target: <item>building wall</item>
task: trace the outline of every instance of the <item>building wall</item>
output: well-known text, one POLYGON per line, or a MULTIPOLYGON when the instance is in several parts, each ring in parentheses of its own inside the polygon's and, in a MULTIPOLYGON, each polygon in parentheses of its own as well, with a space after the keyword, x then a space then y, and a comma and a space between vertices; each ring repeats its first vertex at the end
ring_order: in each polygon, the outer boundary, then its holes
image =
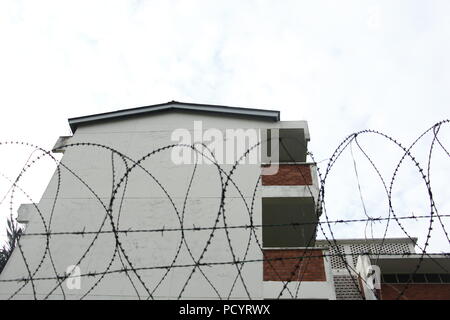
MULTIPOLYGON (((183 205, 194 165, 174 165, 171 160, 171 150, 165 150, 154 155, 141 163, 148 173, 139 167, 133 171, 119 189, 113 205, 112 217, 116 227, 123 230, 180 228, 181 224, 185 227, 213 227, 220 204, 222 187, 217 168, 211 165, 198 166, 183 215, 183 205)), ((157 267, 195 264, 208 240, 211 230, 185 232, 183 240, 180 232, 122 233, 116 240, 113 233, 83 235, 53 235, 49 243, 50 251, 46 250, 46 237, 22 237, 21 244, 31 273, 37 270, 35 277, 55 277, 49 251, 58 274, 63 274, 70 265, 79 265, 82 273, 92 272, 97 273, 130 267, 122 251, 120 259, 116 247, 117 239, 135 268, 157 267)), ((67 148, 62 161, 77 177, 63 167, 59 178, 56 171, 38 206, 46 225, 54 232, 69 231, 112 231, 111 221, 106 214, 113 186, 123 177, 126 170, 125 161, 119 156, 114 154, 114 169, 111 162, 112 153, 109 149, 85 145, 67 148), (59 185, 58 197, 55 203, 55 195, 59 185)), ((264 127, 273 123, 195 114, 172 112, 80 127, 68 143, 96 143, 109 146, 136 160, 153 150, 174 143, 170 138, 171 133, 178 128, 190 129, 192 133, 194 120, 202 120, 203 128, 241 128, 264 127)), ((167 273, 167 269, 148 269, 130 273, 135 289, 125 272, 106 274, 90 293, 88 297, 97 298, 136 298, 136 289, 141 297, 148 297, 148 291, 158 298, 177 298, 193 268, 181 268, 173 268, 167 273)), ((245 204, 250 207, 253 191, 260 173, 260 165, 245 165, 237 168, 233 180, 244 196, 244 201, 231 183, 226 193, 225 212, 227 225, 250 224, 250 215, 245 204)), ((218 298, 217 290, 221 296, 227 296, 237 275, 236 265, 225 264, 214 267, 202 267, 194 273, 182 296, 186 298, 218 298)), ((252 236, 248 251, 246 245, 250 238, 249 230, 235 229, 229 231, 230 244, 222 228, 215 234, 201 262, 233 262, 230 245, 237 259, 261 259, 262 255, 252 236)), ((244 264, 241 272, 252 297, 262 297, 262 263, 244 264)), ((45 297, 58 283, 54 280, 43 280, 29 283, 18 293, 17 298, 33 298, 33 284, 39 298, 45 297)), ((17 249, 0 278, 12 279, 25 277, 29 274, 17 249)), ((100 279, 99 275, 82 278, 80 290, 64 290, 68 298, 79 298, 100 279)), ((45 232, 41 217, 36 213, 28 224, 26 232, 45 232)), ((21 286, 16 283, 3 283, 0 287, 0 298, 7 298, 21 286)), ((247 298, 247 293, 239 277, 231 294, 233 298, 247 298)), ((261 224, 259 193, 253 209, 253 223, 261 224)), ((52 297, 62 298, 63 292, 59 288, 53 292, 52 297)), ((224 226, 223 216, 219 216, 218 227, 224 226)), ((256 229, 256 235, 260 237, 260 231, 256 229)), ((231 170, 230 164, 223 169, 231 170)), ((127 167, 133 163, 128 160, 127 167)))
POLYGON ((336 298, 334 282, 328 257, 328 250, 312 248, 301 248, 293 249, 280 248, 276 249, 265 249, 264 252, 264 297, 268 299, 318 299, 335 300, 336 298))
POLYGON ((322 256, 322 250, 306 249, 292 249, 276 250, 264 249, 264 281, 326 281, 326 275, 324 263, 324 259, 322 256))
MULTIPOLYGON (((201 255, 210 238, 211 230, 172 231, 168 229, 212 227, 218 218, 218 226, 261 224, 261 187, 256 191, 253 207, 252 200, 254 189, 261 172, 260 164, 243 164, 238 166, 225 194, 225 218, 218 214, 221 203, 222 182, 218 169, 212 165, 199 165, 195 170, 195 176, 187 198, 186 194, 195 165, 175 165, 171 160, 171 149, 163 150, 147 158, 126 177, 125 172, 134 163, 106 148, 87 145, 66 147, 60 172, 56 171, 28 223, 25 234, 20 241, 26 264, 19 249, 15 250, 0 279, 22 279, 30 274, 37 280, 28 282, 22 287, 23 282, 3 282, 0 286, 0 298, 5 299, 15 292, 15 298, 60 298, 78 299, 89 293, 85 298, 118 298, 122 299, 152 296, 163 299, 179 297, 193 299, 214 299, 220 296, 238 299, 249 298, 263 298, 263 268, 261 246, 261 230, 242 229, 216 230, 201 262, 214 264, 200 267, 192 274, 193 266, 166 268, 172 265, 194 265, 201 255), (78 265, 82 274, 93 273, 81 278, 81 288, 68 290, 65 282, 60 286, 54 274, 62 275, 73 265, 78 265), (122 183, 114 198, 111 216, 107 214, 113 187, 122 179, 122 183), (83 234, 26 236, 31 233, 45 233, 50 232, 78 231, 83 234), (113 233, 111 219, 116 230, 160 230, 156 232, 140 232, 118 233, 117 239, 113 233), (230 264, 234 261, 253 260, 258 262, 240 264, 230 264), (128 272, 111 272, 127 268, 128 272)), ((105 145, 136 161, 155 149, 171 144, 170 136, 174 129, 187 128, 194 136, 193 122, 201 119, 203 129, 215 128, 223 132, 228 128, 302 127, 309 138, 305 122, 278 123, 205 114, 192 114, 184 112, 169 112, 116 121, 80 126, 68 143, 92 143, 105 145)), ((224 165, 222 170, 229 171, 233 165, 224 165)))
MULTIPOLYGON (((318 194, 318 181, 314 163, 295 163, 291 162, 280 164, 276 175, 262 175, 262 191, 263 203, 263 212, 267 210, 269 214, 275 214, 281 222, 281 216, 285 216, 291 211, 291 222, 306 223, 295 227, 293 232, 287 225, 271 229, 269 238, 265 233, 264 239, 271 241, 265 243, 264 256, 264 297, 270 299, 320 299, 335 300, 336 296, 330 261, 327 256, 328 250, 313 248, 316 226, 310 223, 318 220, 316 206, 318 194), (294 241, 300 244, 294 245, 293 241, 287 241, 292 236, 291 231, 296 235, 303 234, 302 240, 298 239, 294 241), (285 205, 289 203, 297 203, 305 203, 293 209, 285 205), (278 200, 275 210, 271 209, 278 200), (276 242, 276 248, 272 248, 276 242), (302 248, 295 248, 302 245, 302 248)), ((263 222, 276 220, 266 218, 265 213, 263 213, 263 222)), ((263 164, 262 169, 263 173, 267 170, 267 166, 263 164)), ((284 219, 282 223, 288 223, 284 219)))
POLYGON ((318 247, 329 247, 331 256, 330 261, 333 274, 337 300, 363 300, 363 291, 358 282, 358 278, 356 274, 356 263, 359 254, 363 254, 369 252, 376 254, 380 253, 385 254, 414 253, 414 243, 411 239, 405 238, 389 238, 387 239, 373 239, 369 240, 363 239, 340 239, 334 242, 329 238, 330 242, 326 240, 317 240, 315 244, 318 247))
POLYGON ((279 168, 278 173, 273 175, 266 175, 262 176, 262 184, 265 186, 295 186, 312 185, 311 164, 286 164, 284 165, 280 165, 279 168))

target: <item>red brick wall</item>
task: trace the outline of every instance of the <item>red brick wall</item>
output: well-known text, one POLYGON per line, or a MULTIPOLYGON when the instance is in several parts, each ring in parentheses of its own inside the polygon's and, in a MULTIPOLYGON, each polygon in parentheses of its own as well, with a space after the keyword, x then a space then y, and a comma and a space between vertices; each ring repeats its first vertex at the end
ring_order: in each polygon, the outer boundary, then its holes
MULTIPOLYGON (((420 284, 410 283, 402 297, 399 298, 402 300, 450 300, 450 284, 420 284)), ((406 284, 381 284, 381 300, 392 300, 397 299, 399 293, 405 288, 406 284)))
POLYGON ((278 250, 266 249, 264 252, 263 277, 264 281, 316 281, 326 281, 326 277, 322 250, 318 249, 284 249, 278 250), (277 259, 282 258, 279 260, 272 260, 268 261, 265 259, 277 259), (304 257, 301 261, 296 257, 304 257), (295 258, 297 259, 287 259, 285 258, 295 258))
MULTIPOLYGON (((310 165, 290 164, 280 164, 279 167, 278 173, 273 175, 262 175, 262 185, 274 186, 278 186, 282 185, 286 186, 291 185, 312 185, 312 179, 310 165)), ((264 165, 261 170, 264 174, 264 165)))

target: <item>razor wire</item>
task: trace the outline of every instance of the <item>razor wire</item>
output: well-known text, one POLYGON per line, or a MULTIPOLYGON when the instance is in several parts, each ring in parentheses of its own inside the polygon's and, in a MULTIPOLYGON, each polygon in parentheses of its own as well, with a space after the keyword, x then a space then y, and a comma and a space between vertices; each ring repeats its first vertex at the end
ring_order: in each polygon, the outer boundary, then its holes
MULTIPOLYGON (((308 193, 314 200, 315 218, 309 221, 274 224, 254 223, 255 203, 260 200, 258 193, 262 187, 261 176, 256 177, 250 199, 244 195, 235 177, 242 163, 254 149, 260 146, 261 142, 249 147, 227 171, 217 160, 213 152, 204 143, 190 144, 171 144, 151 150, 136 160, 111 146, 92 142, 69 143, 60 147, 66 150, 71 149, 81 152, 83 148, 110 153, 111 165, 111 194, 105 201, 83 177, 62 160, 58 161, 51 152, 31 143, 16 141, 1 142, 0 146, 24 146, 32 150, 20 172, 13 180, 1 174, 11 184, 0 203, 9 199, 9 216, 13 219, 16 194, 20 193, 32 203, 42 227, 42 232, 24 232, 22 238, 45 238, 42 254, 34 265, 30 265, 30 256, 37 252, 29 252, 19 239, 14 254, 20 255, 27 273, 18 278, 0 278, 0 283, 17 283, 17 287, 9 298, 13 299, 30 285, 33 298, 38 299, 41 294, 44 299, 52 298, 57 290, 65 300, 68 295, 62 283, 72 276, 70 272, 58 270, 56 261, 58 257, 51 250, 52 242, 63 241, 62 237, 78 237, 93 236, 81 255, 73 258, 73 265, 80 265, 99 245, 99 236, 110 234, 114 237, 111 245, 113 251, 104 269, 82 272, 79 277, 95 278, 95 282, 80 295, 81 299, 93 297, 97 286, 108 280, 108 275, 122 274, 133 287, 137 299, 158 299, 158 290, 163 283, 168 281, 169 275, 181 269, 187 271, 187 275, 176 298, 181 299, 197 273, 204 279, 216 299, 230 299, 239 283, 248 299, 253 299, 250 288, 254 283, 247 279, 243 271, 247 265, 264 264, 273 271, 281 285, 277 298, 287 297, 294 299, 300 297, 306 270, 311 259, 338 258, 344 265, 359 295, 364 298, 363 291, 358 283, 355 267, 347 262, 347 257, 362 254, 341 252, 335 233, 336 226, 347 226, 351 224, 365 224, 366 229, 377 223, 386 222, 379 252, 371 253, 377 262, 381 255, 390 224, 395 224, 408 239, 415 243, 414 237, 406 228, 404 222, 426 223, 426 233, 417 236, 425 238, 424 245, 415 244, 419 250, 418 261, 406 283, 401 286, 397 298, 402 300, 426 257, 439 265, 438 256, 427 251, 433 231, 441 229, 449 245, 450 240, 445 220, 449 214, 439 212, 431 184, 431 167, 433 154, 438 148, 449 159, 450 155, 439 136, 442 127, 450 124, 448 119, 435 124, 425 131, 407 147, 387 134, 374 130, 363 130, 348 135, 333 152, 324 169, 315 165, 318 182, 318 196, 314 196, 312 185, 305 185, 308 193), (156 226, 149 228, 121 229, 121 214, 134 171, 138 171, 154 183, 167 199, 180 227, 156 226), (69 174, 84 187, 101 207, 104 214, 98 229, 86 224, 82 230, 54 230, 52 226, 54 214, 65 214, 54 212, 62 189, 62 171, 69 174), (365 217, 360 219, 330 219, 325 199, 325 191, 332 192, 326 186, 336 164, 347 148, 350 148, 359 196, 365 217), (216 170, 220 183, 219 206, 212 214, 213 221, 212 225, 185 226, 185 218, 188 213, 187 202, 199 170, 198 160, 201 156, 208 160, 216 170), (184 148, 192 151, 197 155, 183 199, 182 209, 178 207, 164 183, 153 172, 158 169, 147 165, 157 155, 169 151, 175 148, 184 148), (393 188, 400 174, 400 169, 407 160, 412 164, 426 189, 430 214, 399 216, 393 205, 393 188), (174 255, 168 265, 140 265, 133 256, 133 251, 123 245, 123 238, 130 234, 172 234, 179 236, 174 255), (315 227, 314 235, 307 240, 305 248, 297 250, 298 256, 270 258, 258 232, 272 228, 299 228, 307 226, 315 227), (44 214, 21 184, 22 178, 44 158, 48 158, 55 163, 56 187, 49 215, 44 214), (353 152, 354 144, 369 163, 384 189, 388 207, 388 217, 372 217, 367 212, 357 167, 353 152), (359 139, 364 136, 374 136, 397 148, 402 154, 388 182, 359 139), (245 208, 241 211, 248 216, 249 223, 235 224, 228 223, 227 207, 229 189, 236 191, 245 208), (232 258, 226 261, 207 261, 205 257, 214 240, 214 236, 220 232, 225 233, 225 241, 221 244, 232 258), (210 278, 205 269, 231 265, 235 270, 231 287, 224 291, 222 284, 210 278), (429 134, 433 136, 429 146, 426 164, 422 164, 413 154, 413 148, 429 134), (208 233, 207 239, 196 257, 186 235, 203 231, 208 233), (333 254, 325 250, 320 254, 311 254, 310 249, 315 248, 316 234, 319 230, 328 246, 337 249, 333 254), (240 244, 245 252, 239 256, 231 235, 232 230, 242 230, 247 232, 247 242, 240 244), (288 279, 280 274, 275 262, 291 260, 295 262, 288 279), (260 258, 247 258, 253 241, 260 253, 260 258), (163 270, 161 277, 144 277, 143 271, 163 270), (42 292, 39 284, 44 281, 54 281, 52 289, 42 292), (50 263, 52 275, 39 275, 46 261, 50 263), (178 263, 183 247, 187 252, 190 263, 178 263), (115 166, 122 162, 126 171, 121 176, 115 166), (117 261, 121 268, 112 268, 117 261), (291 284, 296 286, 293 291, 291 284)), ((281 146, 295 162, 281 139, 281 146)), ((308 151, 308 155, 316 165, 314 154, 308 151)), ((306 182, 304 174, 299 168, 298 175, 306 182)), ((296 141, 300 146, 306 149, 303 141, 296 141)), ((371 239, 365 233, 365 241, 371 239)), ((448 272, 442 265, 443 273, 448 272)), ((411 253, 397 254, 403 256, 411 253)))

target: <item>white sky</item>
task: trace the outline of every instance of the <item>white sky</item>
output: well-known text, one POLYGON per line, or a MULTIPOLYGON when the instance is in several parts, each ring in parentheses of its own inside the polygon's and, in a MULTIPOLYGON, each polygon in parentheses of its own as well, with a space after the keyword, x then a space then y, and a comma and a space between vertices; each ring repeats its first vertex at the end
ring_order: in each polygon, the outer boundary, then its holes
MULTIPOLYGON (((164 102, 172 100, 281 110, 282 120, 308 120, 312 139, 310 147, 319 160, 329 157, 336 146, 348 133, 368 128, 381 130, 408 144, 433 123, 449 117, 450 89, 450 1, 287 1, 193 1, 38 1, 2 0, 0 7, 0 140, 27 140, 48 149, 52 147, 58 136, 71 134, 66 118, 164 102)), ((335 218, 362 217, 359 196, 349 197, 341 183, 349 179, 353 191, 356 184, 351 160, 346 159, 329 190, 329 209, 335 218)), ((406 207, 405 213, 427 214, 427 203, 418 201, 414 189, 419 188, 414 176, 407 170, 400 181, 398 207, 406 207)), ((439 158, 433 162, 436 173, 433 187, 443 213, 450 213, 448 194, 448 158, 437 150, 439 158)), ((373 189, 374 173, 363 166, 363 159, 359 154, 360 176, 368 175, 362 186, 373 216, 383 216, 385 212, 378 212, 383 190, 373 189)), ((14 177, 14 166, 24 162, 27 156, 11 148, 0 150, 2 169, 0 173, 14 177)), ((387 179, 395 166, 393 155, 382 143, 370 142, 382 166, 386 166, 387 179)), ((42 169, 41 178, 30 181, 27 190, 37 196, 48 181, 52 170, 42 169)), ((448 242, 441 235, 434 238, 433 249, 450 251, 448 242)), ((413 237, 423 235, 426 229, 410 226, 413 237)), ((449 141, 449 129, 442 128, 441 139, 449 141)), ((427 144, 423 144, 422 162, 426 165, 427 144)), ((2 192, 7 189, 6 180, 1 178, 2 192)), ((354 230, 350 235, 362 236, 354 230)), ((339 236, 349 235, 344 231, 339 236)))

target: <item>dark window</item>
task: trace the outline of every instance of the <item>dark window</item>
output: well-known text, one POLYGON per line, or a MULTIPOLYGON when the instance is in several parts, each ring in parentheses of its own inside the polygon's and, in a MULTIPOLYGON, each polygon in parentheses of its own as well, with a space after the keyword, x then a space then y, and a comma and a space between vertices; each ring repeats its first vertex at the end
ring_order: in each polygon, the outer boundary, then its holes
POLYGON ((397 276, 399 283, 407 283, 411 281, 411 275, 409 274, 398 274, 397 276))
POLYGON ((290 129, 284 128, 279 130, 279 162, 305 162, 306 160, 307 142, 305 136, 304 129, 290 129))
POLYGON ((450 283, 450 274, 440 274, 441 279, 443 283, 450 283))
POLYGON ((382 281, 385 283, 396 283, 398 282, 395 274, 383 274, 382 277, 382 281))
POLYGON ((408 281, 412 283, 450 283, 450 274, 413 274, 415 275, 407 274, 382 274, 382 283, 408 283, 408 281))
POLYGON ((427 281, 430 283, 440 283, 440 279, 438 274, 426 274, 427 281))
POLYGON ((315 214, 315 204, 313 198, 304 198, 291 197, 287 198, 262 198, 262 219, 263 227, 262 231, 263 247, 302 247, 311 246, 316 234, 316 230, 314 224, 303 224, 313 219, 315 214))
POLYGON ((411 277, 413 278, 413 282, 416 283, 426 283, 426 279, 424 274, 415 274, 411 277))
POLYGON ((305 162, 307 154, 307 145, 308 141, 306 139, 304 129, 294 128, 287 128, 277 129, 267 129, 261 136, 262 140, 261 157, 262 162, 268 163, 270 158, 275 155, 276 151, 278 151, 278 159, 270 159, 270 161, 283 163, 284 162, 305 162), (274 147, 276 146, 279 150, 272 150, 272 142, 274 147), (276 141, 277 136, 278 134, 278 141, 276 141))

